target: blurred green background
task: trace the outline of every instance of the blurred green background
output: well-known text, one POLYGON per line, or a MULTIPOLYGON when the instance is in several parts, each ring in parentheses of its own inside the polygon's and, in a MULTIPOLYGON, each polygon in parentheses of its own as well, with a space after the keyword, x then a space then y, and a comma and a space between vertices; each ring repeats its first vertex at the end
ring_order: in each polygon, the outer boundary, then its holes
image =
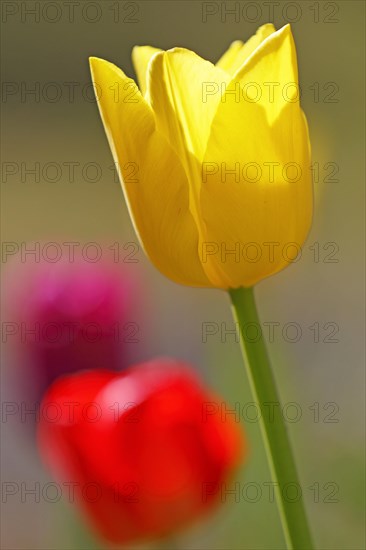
MULTIPOLYGON (((111 168, 113 162, 89 83, 88 57, 93 55, 112 61, 134 77, 130 56, 134 44, 149 44, 166 49, 175 46, 185 46, 214 62, 234 39, 248 39, 261 24, 271 21, 278 28, 291 21, 298 54, 302 102, 310 127, 314 162, 318 163, 319 175, 315 184, 315 214, 313 226, 300 261, 281 273, 257 285, 257 295, 262 321, 281 323, 279 331, 269 348, 283 403, 296 403, 302 412, 299 421, 288 424, 295 451, 317 549, 361 550, 364 546, 364 313, 363 309, 364 251, 364 1, 312 2, 252 2, 146 1, 128 2, 107 0, 100 2, 81 2, 74 6, 73 21, 66 2, 2 2, 2 77, 3 81, 2 152, 2 237, 4 242, 55 241, 95 242, 109 245, 136 241, 120 187, 111 168), (299 324, 303 334, 297 343, 290 343, 280 334, 283 326, 290 322, 299 324), (338 325, 337 342, 327 342, 327 322, 338 325), (24 171, 39 162, 40 182, 24 171), (314 342, 313 323, 320 323, 320 342, 314 342), (75 181, 70 181, 67 163, 75 163, 75 181), (38 16, 25 12, 38 4, 38 16), (330 422, 327 416, 334 409, 336 422, 330 422), (236 16, 224 12, 240 6, 236 16), (99 163, 98 175, 88 163, 99 163), (314 483, 319 487, 319 498, 314 497, 314 483), (333 503, 328 497, 337 488, 333 503), (24 93, 33 87, 37 95, 24 93), (319 407, 319 418, 313 416, 319 407)), ((141 318, 141 340, 137 354, 141 360, 157 355, 171 355, 190 361, 199 367, 208 383, 232 405, 252 402, 238 345, 230 335, 223 343, 219 334, 202 341, 203 322, 225 323, 233 329, 228 297, 223 292, 180 287, 167 280, 150 265, 140 250, 137 264, 125 264, 126 269, 142 270, 147 287, 149 323, 141 318)), ((174 542, 180 549, 284 549, 276 504, 269 502, 266 484, 270 478, 257 422, 244 422, 251 449, 248 465, 232 482, 259 484, 262 494, 255 503, 251 494, 237 502, 229 496, 225 505, 207 521, 186 532, 174 542)), ((71 505, 13 498, 2 504, 2 544, 5 549, 69 549, 104 548, 101 542, 92 540, 71 505)), ((41 466, 33 445, 12 424, 2 423, 2 480, 44 482, 50 478, 41 466)), ((8 375, 3 367, 3 399, 7 400, 8 375)))

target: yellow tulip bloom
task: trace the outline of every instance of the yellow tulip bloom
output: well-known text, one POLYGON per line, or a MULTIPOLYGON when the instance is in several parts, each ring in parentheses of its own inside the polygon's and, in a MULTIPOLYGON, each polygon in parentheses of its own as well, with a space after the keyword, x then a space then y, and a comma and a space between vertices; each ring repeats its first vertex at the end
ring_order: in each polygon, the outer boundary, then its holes
POLYGON ((133 223, 140 240, 149 258, 161 272, 178 283, 195 286, 223 288, 249 287, 284 268, 292 261, 303 244, 311 224, 312 212, 312 188, 310 166, 310 146, 306 119, 300 107, 296 51, 289 24, 277 31, 269 24, 263 26, 245 43, 236 40, 215 66, 187 49, 180 48, 164 51, 147 46, 134 48, 132 56, 141 89, 115 65, 98 58, 90 58, 92 76, 96 88, 100 112, 115 161, 119 167, 122 184, 133 223))

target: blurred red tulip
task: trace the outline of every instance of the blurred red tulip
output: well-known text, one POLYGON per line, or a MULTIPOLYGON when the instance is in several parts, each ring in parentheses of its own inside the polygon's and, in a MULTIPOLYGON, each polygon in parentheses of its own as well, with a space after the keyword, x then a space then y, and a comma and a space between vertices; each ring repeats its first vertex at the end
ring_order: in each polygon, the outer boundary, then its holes
POLYGON ((158 359, 128 369, 121 374, 105 371, 91 371, 61 378, 50 387, 42 402, 38 438, 40 451, 45 461, 60 482, 73 485, 75 492, 75 499, 84 510, 95 530, 103 537, 114 543, 124 543, 140 539, 164 536, 196 520, 219 501, 220 488, 245 452, 241 430, 230 415, 223 420, 219 414, 211 414, 221 401, 203 387, 193 370, 187 365, 172 359, 158 359))

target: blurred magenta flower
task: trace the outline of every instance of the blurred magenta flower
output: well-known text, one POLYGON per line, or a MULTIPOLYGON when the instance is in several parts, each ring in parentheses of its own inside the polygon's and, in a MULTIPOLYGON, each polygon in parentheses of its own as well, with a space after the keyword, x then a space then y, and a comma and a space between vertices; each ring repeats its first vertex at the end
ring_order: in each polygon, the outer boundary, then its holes
POLYGON ((15 263, 8 274, 7 321, 7 343, 14 343, 19 357, 17 362, 22 365, 23 373, 26 377, 26 384, 35 387, 37 395, 59 376, 79 370, 98 368, 119 369, 128 365, 133 358, 133 352, 140 335, 138 320, 139 298, 142 292, 138 280, 130 275, 128 267, 105 262, 89 263, 79 258, 73 263, 62 261, 56 264, 43 261, 32 265, 15 263))
POLYGON ((200 518, 219 501, 220 489, 246 452, 243 434, 231 415, 224 418, 217 412, 222 401, 203 386, 190 366, 172 359, 158 359, 129 368, 122 373, 97 370, 72 375, 56 381, 46 393, 41 406, 41 419, 38 430, 39 448, 43 458, 59 482, 73 486, 76 501, 100 536, 118 544, 149 538, 164 536, 200 518))

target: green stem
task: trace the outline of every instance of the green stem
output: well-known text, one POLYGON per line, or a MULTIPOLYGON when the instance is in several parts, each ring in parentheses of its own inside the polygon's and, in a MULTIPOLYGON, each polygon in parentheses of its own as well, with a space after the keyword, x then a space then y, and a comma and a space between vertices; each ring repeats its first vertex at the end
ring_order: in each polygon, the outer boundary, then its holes
MULTIPOLYGON (((295 462, 283 416, 281 411, 280 402, 264 341, 262 337, 254 342, 242 337, 244 331, 240 330, 241 341, 245 364, 252 392, 261 412, 260 426, 273 481, 275 482, 275 492, 286 543, 288 549, 297 550, 312 550, 313 546, 302 497, 290 501, 283 489, 294 487, 295 483, 301 495, 295 462)), ((236 319, 241 327, 248 323, 254 323, 257 328, 260 324, 252 287, 229 290, 236 319)))

